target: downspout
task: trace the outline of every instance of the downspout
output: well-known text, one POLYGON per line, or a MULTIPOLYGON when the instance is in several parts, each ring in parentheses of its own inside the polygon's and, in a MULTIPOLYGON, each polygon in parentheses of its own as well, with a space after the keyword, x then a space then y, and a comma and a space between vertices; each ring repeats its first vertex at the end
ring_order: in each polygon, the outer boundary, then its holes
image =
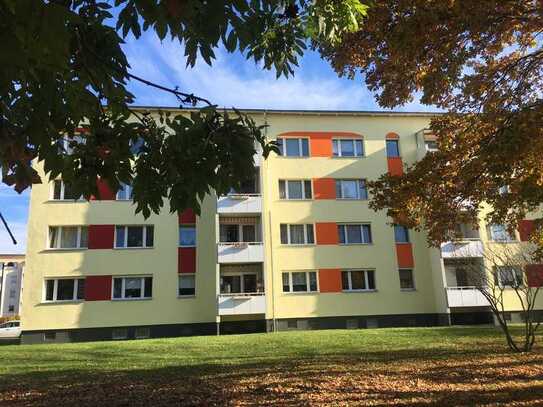
POLYGON ((3 295, 4 289, 4 272, 5 262, 2 262, 2 267, 0 279, 0 318, 3 314, 3 302, 4 304, 2 293, 3 295))

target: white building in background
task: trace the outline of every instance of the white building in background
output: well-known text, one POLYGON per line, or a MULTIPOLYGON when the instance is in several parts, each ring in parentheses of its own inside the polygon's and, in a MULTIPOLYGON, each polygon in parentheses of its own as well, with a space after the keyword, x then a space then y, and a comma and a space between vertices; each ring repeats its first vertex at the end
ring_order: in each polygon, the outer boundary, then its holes
POLYGON ((25 261, 25 256, 21 254, 0 254, 0 317, 9 317, 19 315, 24 267, 25 261))

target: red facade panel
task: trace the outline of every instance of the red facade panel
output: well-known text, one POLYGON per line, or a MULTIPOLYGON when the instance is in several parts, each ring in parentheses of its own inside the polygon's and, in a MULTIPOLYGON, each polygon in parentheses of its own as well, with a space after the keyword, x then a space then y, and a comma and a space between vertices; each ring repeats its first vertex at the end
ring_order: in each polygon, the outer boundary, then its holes
POLYGON ((388 171, 390 175, 397 176, 403 175, 403 165, 402 158, 400 157, 388 157, 387 159, 388 171))
POLYGON ((179 215, 179 224, 195 224, 196 222, 196 216, 194 212, 194 211, 190 208, 185 210, 180 214, 179 215))
POLYGON ((116 198, 116 192, 114 192, 104 180, 98 178, 97 183, 97 188, 99 193, 99 197, 97 196, 91 196, 91 200, 115 200, 116 198))
POLYGON ((178 248, 178 273, 196 273, 196 248, 192 247, 187 247, 185 248, 178 248))
POLYGON ((342 292, 342 278, 340 269, 319 269, 319 292, 342 292))
POLYGON ((111 300, 112 276, 87 276, 85 279, 85 301, 92 301, 111 300))
POLYGON ((334 222, 323 222, 321 223, 316 223, 316 241, 318 245, 337 245, 339 240, 338 235, 337 224, 334 222))
POLYGON ((114 225, 88 225, 88 249, 112 249, 114 246, 114 225))
POLYGON ((528 287, 543 287, 543 264, 534 264, 526 266, 526 271, 528 283, 528 287))
POLYGON ((519 226, 519 230, 520 240, 525 242, 530 240, 531 235, 534 231, 534 222, 531 220, 521 220, 519 226))
POLYGON ((335 179, 331 178, 319 178, 313 179, 314 199, 336 199, 335 179))
POLYGON ((412 251, 412 247, 411 243, 396 243, 396 250, 398 266, 400 268, 410 268, 414 267, 414 260, 412 251))

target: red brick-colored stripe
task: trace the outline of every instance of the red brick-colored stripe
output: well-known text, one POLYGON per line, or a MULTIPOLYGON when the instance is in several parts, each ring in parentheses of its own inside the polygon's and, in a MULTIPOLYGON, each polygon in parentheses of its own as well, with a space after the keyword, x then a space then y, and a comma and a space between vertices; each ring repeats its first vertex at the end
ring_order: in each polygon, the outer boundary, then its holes
POLYGON ((318 245, 338 245, 338 235, 337 224, 334 222, 322 222, 320 223, 316 223, 316 241, 318 245))
POLYGON ((115 200, 116 198, 116 192, 112 190, 106 182, 105 180, 99 179, 97 181, 97 187, 99 195, 100 196, 91 196, 90 200, 102 200, 100 201, 109 200, 115 200))
POLYGON ((529 287, 539 287, 543 286, 543 264, 534 264, 526 266, 527 281, 529 287))
POLYGON ((341 269, 320 269, 318 274, 319 276, 319 292, 341 292, 342 288, 341 269))
POLYGON ((114 246, 114 233, 115 225, 88 225, 88 249, 112 249, 114 246))
POLYGON ((335 179, 331 178, 317 178, 313 180, 314 196, 315 199, 336 199, 335 179))
POLYGON ((396 251, 398 266, 400 268, 410 268, 414 267, 414 260, 412 251, 412 247, 411 243, 396 243, 396 251))
POLYGON ((195 224, 196 222, 196 216, 194 210, 190 208, 185 210, 180 214, 179 215, 179 224, 195 224))
POLYGON ((85 301, 92 301, 111 300, 112 279, 112 275, 106 276, 87 276, 85 279, 85 301))
POLYGON ((388 157, 387 160, 388 171, 390 175, 397 176, 403 175, 403 162, 401 157, 388 157))
POLYGON ((529 241, 531 236, 534 231, 535 226, 533 221, 531 220, 521 220, 519 225, 519 229, 520 241, 529 241))
POLYGON ((183 248, 178 248, 178 273, 196 273, 196 248, 192 247, 185 247, 183 248))

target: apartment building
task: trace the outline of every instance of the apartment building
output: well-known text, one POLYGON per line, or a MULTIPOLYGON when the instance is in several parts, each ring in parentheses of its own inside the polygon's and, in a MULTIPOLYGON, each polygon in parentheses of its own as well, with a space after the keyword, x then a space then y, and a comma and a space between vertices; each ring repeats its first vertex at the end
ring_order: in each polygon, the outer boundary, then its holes
MULTIPOLYGON (((485 322, 491 320, 487 303, 464 277, 457 260, 463 257, 481 261, 476 250, 465 250, 466 245, 484 250, 484 244, 502 244, 503 227, 482 224, 478 231, 466 230, 466 244, 445 243, 441 249, 428 248, 424 234, 393 225, 384 213, 369 210, 366 183, 386 172, 401 174, 405 164, 413 163, 435 147, 435 141, 426 130, 432 115, 423 113, 329 112, 247 110, 258 124, 267 124, 267 136, 280 142, 281 155, 273 153, 265 160, 256 155, 254 179, 226 196, 208 196, 202 203, 201 217, 189 210, 174 216, 166 210, 147 219, 134 214, 129 185, 116 192, 99 182, 101 200, 81 201, 59 180, 34 186, 31 196, 22 318, 23 343, 95 340, 308 329, 447 325, 453 322, 485 322)), ((521 309, 512 294, 508 306, 513 314, 521 309)), ((526 232, 510 240, 526 239, 526 232)), ((529 230, 531 221, 527 220, 522 230, 529 230)))
POLYGON ((0 317, 14 317, 19 315, 20 304, 22 288, 22 284, 25 256, 21 254, 0 254, 0 317))

